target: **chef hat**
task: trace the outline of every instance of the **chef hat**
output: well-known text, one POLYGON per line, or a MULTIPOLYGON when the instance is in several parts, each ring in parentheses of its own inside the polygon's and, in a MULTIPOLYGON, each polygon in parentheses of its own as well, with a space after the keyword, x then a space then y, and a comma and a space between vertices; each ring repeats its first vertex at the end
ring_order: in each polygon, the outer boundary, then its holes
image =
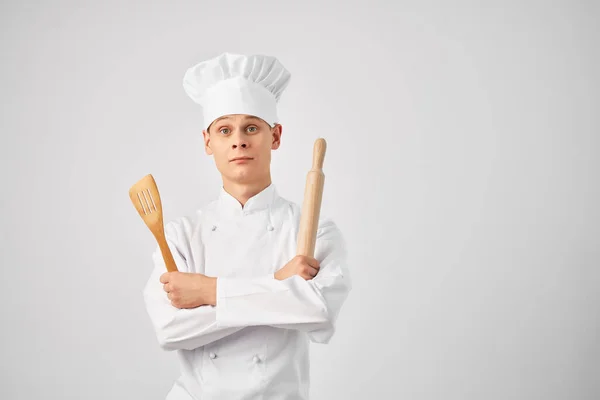
POLYGON ((203 61, 187 69, 183 81, 184 90, 193 101, 201 105, 203 109, 203 125, 206 130, 214 120, 224 115, 235 114, 246 114, 255 116, 264 120, 272 126, 279 122, 276 107, 282 93, 290 81, 290 73, 275 57, 262 55, 244 55, 224 53, 214 58, 203 61))

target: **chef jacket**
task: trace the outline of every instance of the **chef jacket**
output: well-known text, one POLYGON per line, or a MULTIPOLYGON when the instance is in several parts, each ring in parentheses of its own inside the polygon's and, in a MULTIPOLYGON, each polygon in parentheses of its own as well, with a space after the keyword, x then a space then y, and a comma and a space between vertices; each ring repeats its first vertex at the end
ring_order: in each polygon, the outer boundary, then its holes
POLYGON ((313 279, 306 280, 297 275, 281 280, 274 279, 274 273, 296 256, 301 207, 279 195, 273 183, 250 199, 243 206, 221 186, 219 197, 189 216, 179 217, 165 224, 165 235, 179 271, 199 273, 216 278, 216 305, 207 305, 189 309, 179 309, 171 305, 159 277, 167 271, 158 245, 152 255, 154 269, 143 290, 145 304, 160 347, 168 351, 176 351, 182 372, 166 396, 166 400, 248 400, 252 399, 277 400, 309 400, 309 343, 329 343, 334 334, 336 319, 351 289, 351 282, 347 262, 347 249, 341 232, 332 219, 319 216, 314 257, 320 262, 320 270, 313 279))

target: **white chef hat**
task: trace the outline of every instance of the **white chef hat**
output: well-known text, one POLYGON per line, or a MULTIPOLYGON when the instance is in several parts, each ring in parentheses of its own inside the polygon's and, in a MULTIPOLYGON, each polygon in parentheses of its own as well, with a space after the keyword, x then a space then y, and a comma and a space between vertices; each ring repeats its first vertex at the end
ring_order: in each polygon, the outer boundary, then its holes
POLYGON ((261 118, 272 126, 280 122, 277 113, 277 104, 282 93, 289 83, 291 76, 289 72, 275 57, 263 55, 244 55, 228 53, 223 53, 217 57, 203 61, 187 69, 183 81, 184 90, 193 101, 201 105, 203 109, 203 125, 206 130, 214 120, 224 115, 235 114, 247 114, 261 118))

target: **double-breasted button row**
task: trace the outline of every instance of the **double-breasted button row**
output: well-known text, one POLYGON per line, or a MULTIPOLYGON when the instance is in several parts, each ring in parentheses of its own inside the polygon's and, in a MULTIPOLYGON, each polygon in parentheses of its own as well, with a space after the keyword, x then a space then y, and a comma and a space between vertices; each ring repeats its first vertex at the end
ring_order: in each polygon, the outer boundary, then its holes
MULTIPOLYGON (((254 363, 258 363, 262 361, 259 355, 254 355, 252 360, 253 360, 254 363)), ((213 359, 217 358, 217 356, 214 352, 210 352, 209 355, 210 358, 213 359)))

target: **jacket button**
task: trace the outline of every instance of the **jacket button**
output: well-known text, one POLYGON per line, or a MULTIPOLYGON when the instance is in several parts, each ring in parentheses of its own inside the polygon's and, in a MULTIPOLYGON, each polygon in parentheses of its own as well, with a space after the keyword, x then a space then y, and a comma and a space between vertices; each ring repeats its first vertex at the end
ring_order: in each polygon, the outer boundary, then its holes
POLYGON ((213 352, 212 351, 209 355, 211 359, 215 359, 216 358, 216 354, 213 352))
POLYGON ((274 229, 274 227, 272 226, 268 226, 268 228, 266 228, 270 231, 273 231, 274 229))
POLYGON ((211 229, 213 230, 211 231, 215 231, 217 228, 214 224, 211 229))
POLYGON ((260 362, 260 357, 259 359, 258 355, 255 355, 253 358, 254 363, 256 363, 260 362))

